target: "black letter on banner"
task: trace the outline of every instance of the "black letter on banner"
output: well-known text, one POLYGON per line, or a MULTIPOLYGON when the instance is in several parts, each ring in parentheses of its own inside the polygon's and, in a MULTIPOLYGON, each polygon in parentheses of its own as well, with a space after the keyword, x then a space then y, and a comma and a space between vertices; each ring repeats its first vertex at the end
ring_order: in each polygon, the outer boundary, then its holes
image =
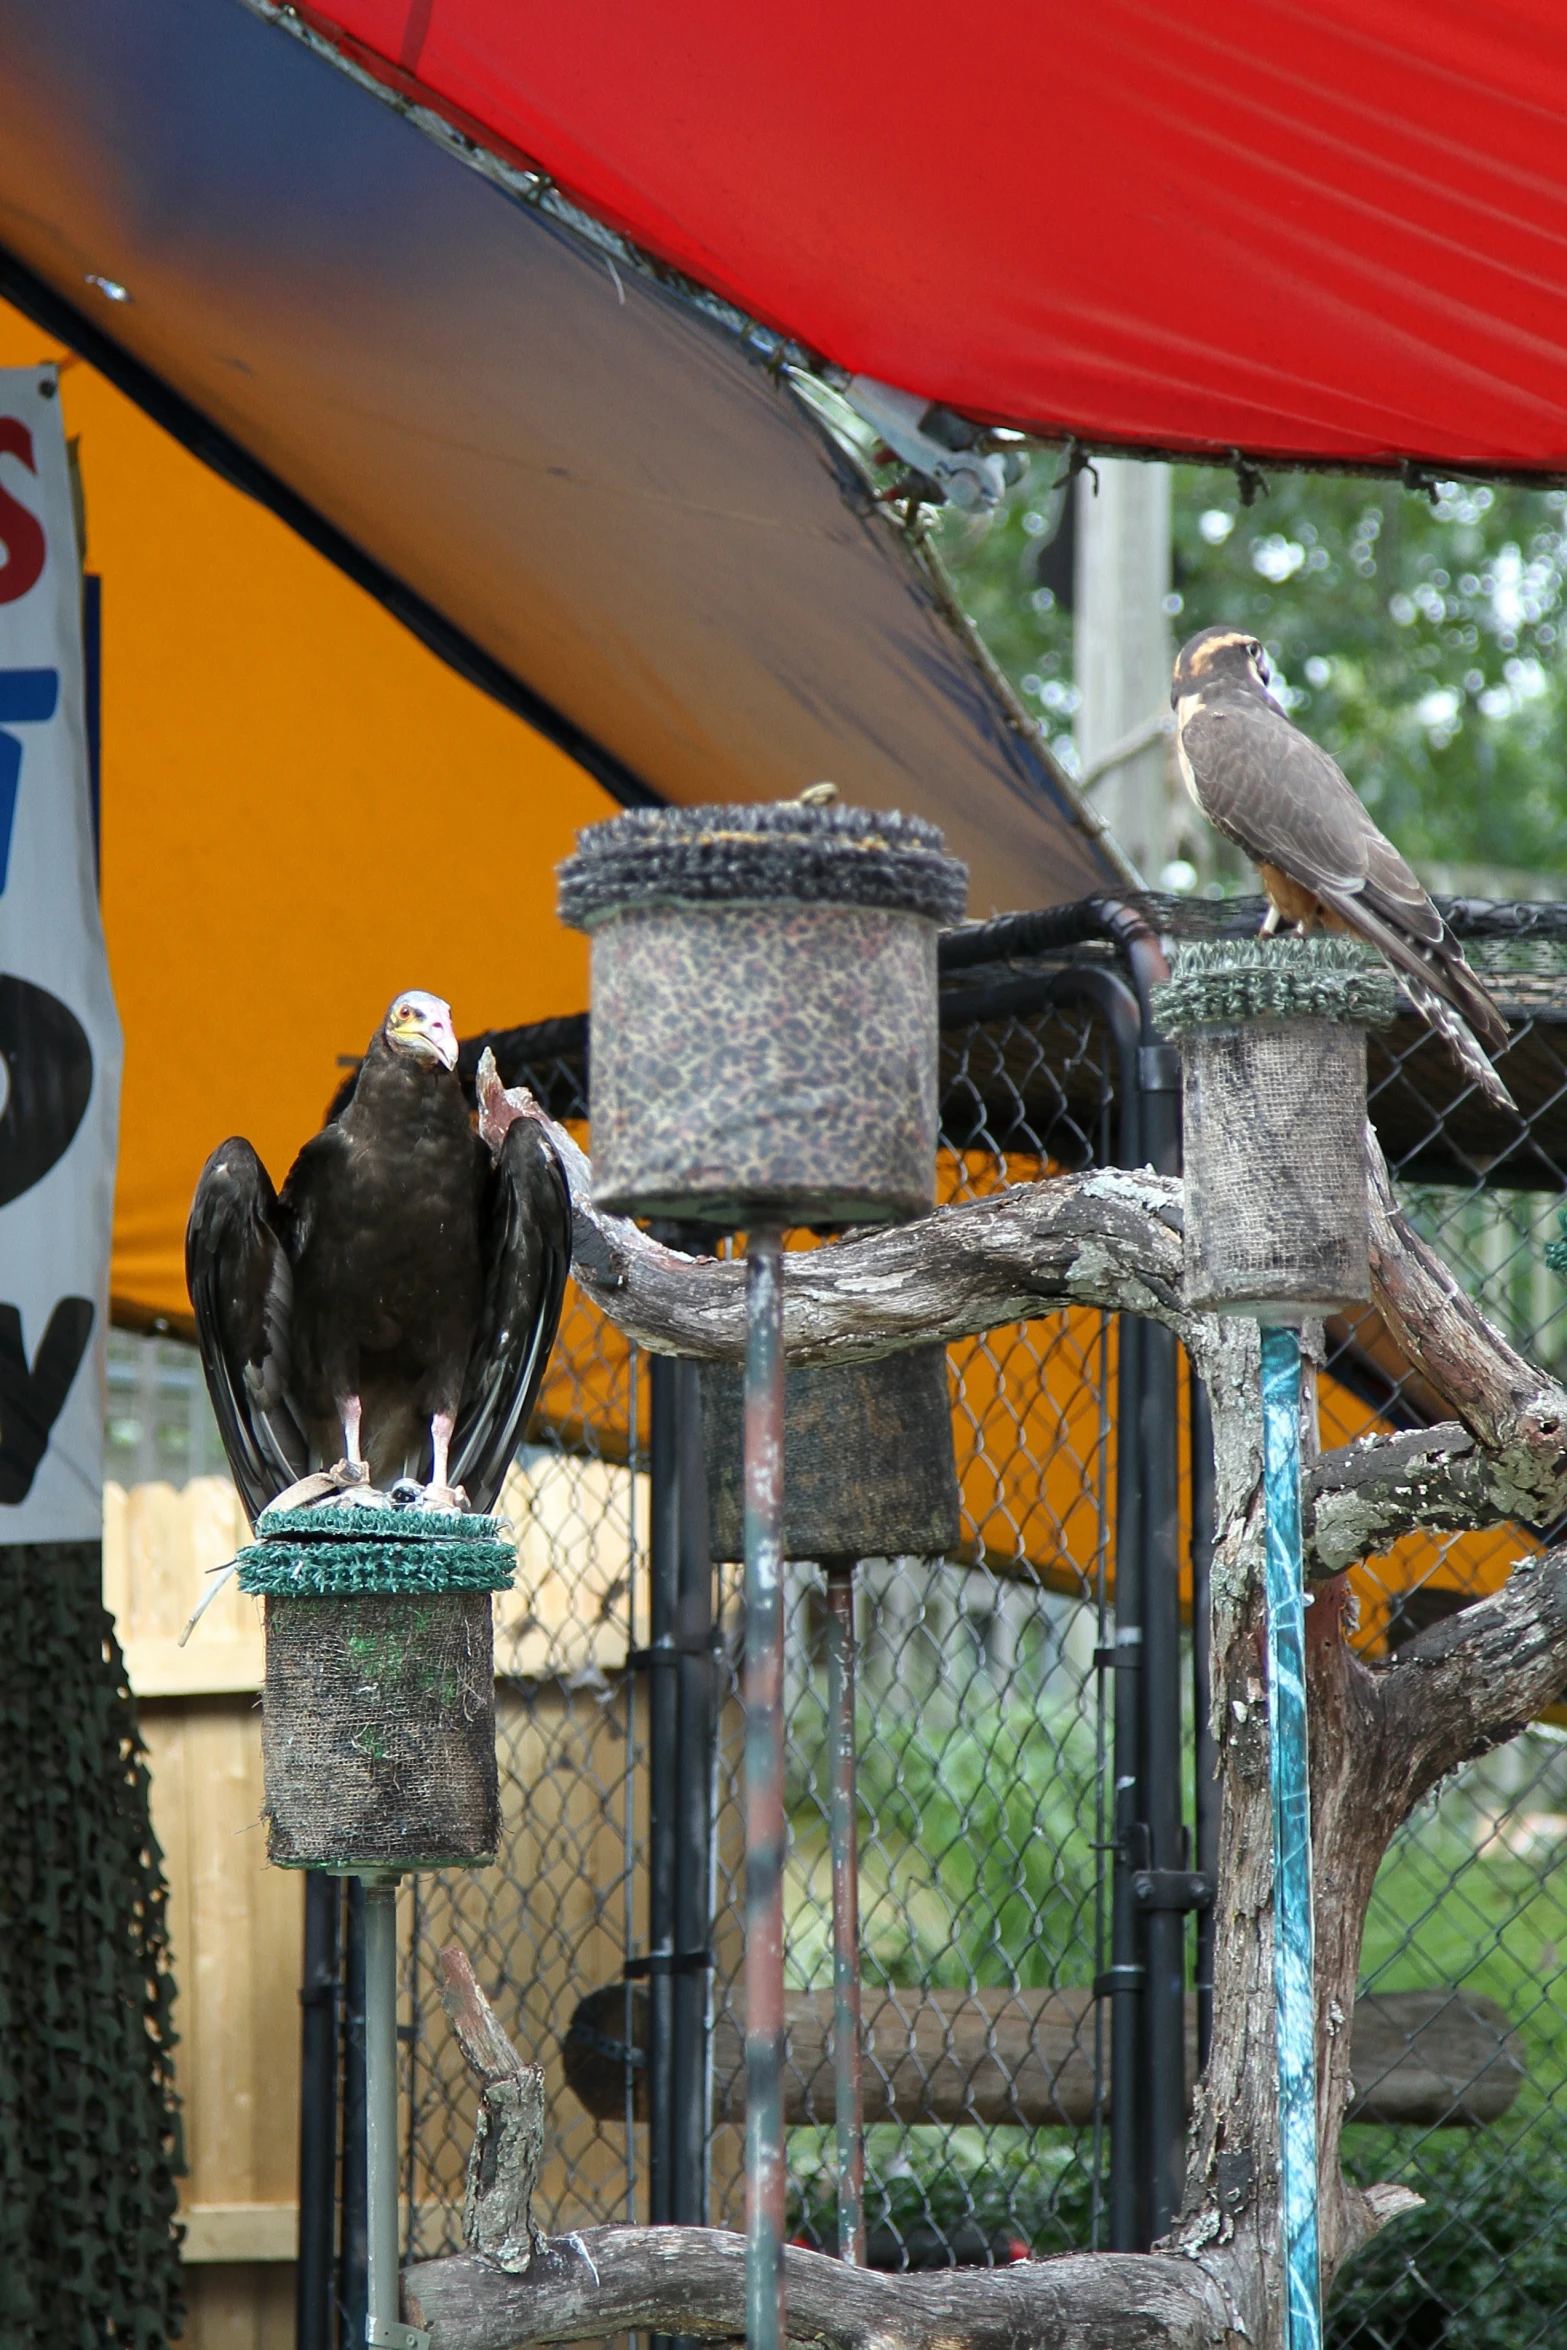
POLYGON ((68 1148, 85 1112, 92 1091, 93 1059, 87 1032, 66 1005, 47 991, 9 973, 0 977, 0 1055, 5 1063, 10 1087, 0 1121, 0 1207, 26 1192, 48 1173, 68 1148))
POLYGON ((0 1505, 18 1506, 26 1498, 88 1344, 94 1320, 94 1307, 87 1299, 67 1297, 56 1304, 31 1371, 26 1361, 19 1311, 11 1305, 0 1306, 0 1505))

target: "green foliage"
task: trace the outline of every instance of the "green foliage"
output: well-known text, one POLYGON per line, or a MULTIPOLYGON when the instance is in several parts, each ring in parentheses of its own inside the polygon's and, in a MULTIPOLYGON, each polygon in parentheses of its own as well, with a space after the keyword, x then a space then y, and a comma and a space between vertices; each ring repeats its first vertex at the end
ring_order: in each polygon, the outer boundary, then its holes
MULTIPOLYGON (((1090 1839, 1094 1800, 1092 1735, 1077 1708, 1007 1704, 978 1682, 960 1714, 934 1704, 889 1727, 886 1714, 861 1724, 862 1930, 868 1980, 949 1987, 1047 1986, 1087 1980, 1092 1970, 1094 1870, 1090 1839)), ((815 1786, 792 1791, 797 1839, 819 1837, 825 1802, 823 1753, 815 1786)), ((791 1920, 791 1955, 798 1966, 805 1956, 796 1922, 791 1920)))
MULTIPOLYGON (((1176 638, 1212 622, 1240 622, 1265 640, 1295 720, 1330 750, 1385 830, 1417 862, 1493 865, 1536 874, 1567 872, 1567 492, 1440 484, 1435 501, 1398 483, 1279 472, 1250 509, 1228 470, 1182 466, 1173 469, 1173 632, 1176 638)), ((987 536, 964 518, 942 518, 939 541, 967 610, 1065 758, 1071 762, 1071 620, 1038 575, 1059 503, 1060 451, 1040 450, 987 536)))
POLYGON ((1063 514, 1065 458, 1059 449, 1048 447, 1031 452, 1024 474, 990 522, 945 509, 935 524, 935 540, 967 614, 1035 717, 1041 720, 1056 756, 1073 772, 1077 763, 1071 723, 1078 699, 1073 680, 1073 639, 1070 606, 1039 578, 1040 567, 1060 558, 1054 543, 1063 514))
POLYGON ((1327 2350, 1512 2350, 1529 2350, 1561 2340, 1567 2294, 1567 2135, 1558 2127, 1508 2139, 1496 2131, 1446 2132, 1420 2139, 1407 2132, 1352 2130, 1346 2138, 1346 2168, 1359 2184, 1401 2178, 1426 2197, 1425 2207, 1388 2227, 1345 2272, 1327 2311, 1327 2350))
MULTIPOLYGON (((907 2130, 876 2124, 866 2132, 867 2186, 865 2214, 868 2236, 889 2228, 906 2247, 916 2245, 921 2232, 937 2230, 950 2242, 975 2229, 990 2240, 999 2259, 1011 2245, 1041 2256, 1090 2246, 1092 2175, 1071 2132, 919 2127, 907 2130)), ((835 2173, 831 2132, 792 2132, 789 2169, 800 2182, 791 2210, 791 2230, 827 2247, 836 2247, 835 2173)))

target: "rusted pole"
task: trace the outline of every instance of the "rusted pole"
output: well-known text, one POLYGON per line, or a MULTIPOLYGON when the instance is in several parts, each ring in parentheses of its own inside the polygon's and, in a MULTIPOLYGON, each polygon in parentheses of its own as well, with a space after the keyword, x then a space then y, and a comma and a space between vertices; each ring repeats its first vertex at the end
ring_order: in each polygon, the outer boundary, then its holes
POLYGON ((783 1483, 783 1387, 781 1233, 774 1227, 749 1234, 746 1255, 747 1343, 744 1414, 746 1951, 747 2063, 746 2194, 747 2242, 746 2291, 748 2350, 783 2350, 785 2190, 782 2102, 784 2044, 783 1937, 784 1795, 782 1527, 783 1483))
POLYGON ((854 1559, 840 1556, 826 1561, 830 1806, 834 1973, 834 2059, 837 2160, 837 2223, 839 2257, 861 2267, 865 2264, 864 2167, 861 2073, 862 2055, 861 1969, 859 1942, 856 1757, 856 1652, 854 1626, 854 1559))

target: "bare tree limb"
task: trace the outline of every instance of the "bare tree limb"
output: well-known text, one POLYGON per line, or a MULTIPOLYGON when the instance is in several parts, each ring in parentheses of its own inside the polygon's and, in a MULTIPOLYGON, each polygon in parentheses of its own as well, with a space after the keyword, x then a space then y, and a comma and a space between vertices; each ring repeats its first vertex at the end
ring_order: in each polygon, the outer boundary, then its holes
MULTIPOLYGON (((1070 2255, 1003 2268, 889 2276, 793 2246, 785 2251, 788 2340, 835 2350, 977 2350, 1106 2350, 1207 2350, 1236 2337, 1236 2313, 1217 2277, 1199 2260, 1175 2256, 1070 2255)), ((706 2340, 739 2339, 745 2332, 745 2239, 734 2232, 699 2228, 606 2226, 551 2240, 524 2277, 507 2277, 482 2260, 466 2257, 415 2264, 404 2273, 404 2310, 411 2322, 432 2328, 434 2350, 524 2350, 524 2346, 610 2337, 636 2331, 691 2335, 706 2340)))
MULTIPOLYGON (((1194 1319, 1181 1307, 1181 1186, 1171 1178, 1106 1170, 1019 1187, 931 1214, 917 1223, 858 1234, 820 1250, 788 1253, 784 1268, 784 1342, 790 1363, 830 1363, 885 1355, 915 1343, 954 1340, 1075 1304, 1145 1314, 1185 1332, 1194 1319)), ((639 1231, 577 1208, 575 1275, 583 1290, 626 1335, 658 1352, 740 1360, 744 1351, 744 1265, 683 1257, 660 1248, 639 1231)))
POLYGON ((443 1974, 442 2004, 467 2060, 481 2081, 481 2097, 467 2170, 463 2236, 470 2249, 510 2275, 525 2273, 543 2248, 544 2238, 533 2222, 531 2205, 543 2147, 545 2099, 543 2067, 525 2063, 510 2043, 459 1944, 452 1943, 440 1952, 443 1974))
POLYGON ((1567 1544, 1519 1560, 1502 1590, 1428 1629, 1399 1650, 1398 1664, 1378 1677, 1386 1786, 1400 1817, 1440 1777, 1516 1734, 1567 1687, 1567 1544))
MULTIPOLYGON (((1102 1171, 1038 1182, 785 1259, 785 1347, 791 1363, 859 1360, 916 1343, 952 1341, 1075 1305, 1144 1314, 1177 1330, 1214 1396, 1216 1420, 1233 1404, 1247 1429, 1254 1418, 1255 1352, 1244 1326, 1189 1312, 1181 1303, 1181 1184, 1148 1172, 1102 1171)), ((1372 1268, 1375 1299, 1405 1355, 1453 1405, 1459 1421, 1325 1453, 1309 1469, 1303 1499, 1311 1571, 1329 1575, 1417 1530, 1459 1531, 1502 1523, 1551 1524, 1567 1507, 1567 1391, 1517 1354, 1491 1326, 1398 1208, 1379 1147, 1368 1128, 1372 1268)), ((654 1351, 739 1360, 744 1350, 743 1267, 723 1260, 689 1258, 661 1246, 628 1220, 604 1215, 591 1202, 591 1165, 577 1145, 521 1092, 505 1097, 546 1126, 566 1165, 573 1196, 577 1279, 584 1292, 626 1334, 654 1351)), ((1248 1441, 1220 1469, 1241 1497, 1257 1481, 1248 1441)))

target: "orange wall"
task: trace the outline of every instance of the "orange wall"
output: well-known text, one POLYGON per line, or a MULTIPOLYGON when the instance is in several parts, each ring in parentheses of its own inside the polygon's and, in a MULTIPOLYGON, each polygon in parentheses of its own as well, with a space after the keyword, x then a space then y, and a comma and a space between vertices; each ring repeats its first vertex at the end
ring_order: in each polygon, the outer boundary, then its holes
MULTIPOLYGON (((181 1245, 187 1202, 206 1152, 232 1131, 249 1135, 278 1182, 337 1084, 336 1056, 360 1051, 394 991, 415 984, 448 996, 461 1034, 586 1007, 586 943, 555 920, 553 870, 579 827, 615 812, 609 796, 573 762, 454 674, 270 514, 206 470, 84 363, 69 361, 61 385, 67 434, 79 437, 91 568, 103 577, 103 901, 112 971, 127 1043, 113 1274, 115 1296, 157 1311, 187 1312, 181 1245)), ((0 303, 0 367, 67 356, 45 335, 0 303)))

